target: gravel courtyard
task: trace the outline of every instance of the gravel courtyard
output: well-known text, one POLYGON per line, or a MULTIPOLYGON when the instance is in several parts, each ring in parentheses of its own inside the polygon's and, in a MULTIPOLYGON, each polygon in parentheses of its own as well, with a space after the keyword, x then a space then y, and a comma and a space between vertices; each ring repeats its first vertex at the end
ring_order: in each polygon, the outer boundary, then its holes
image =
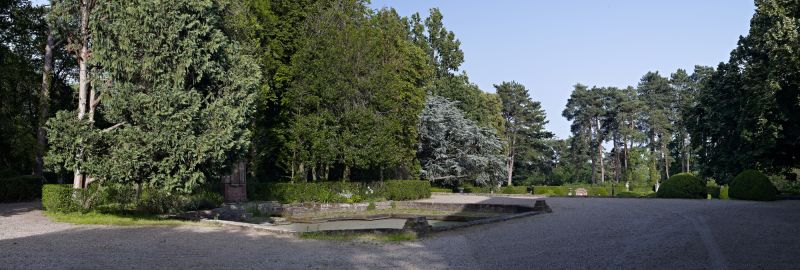
MULTIPOLYGON (((586 198, 546 198, 554 213, 540 215, 448 232, 414 242, 390 243, 335 242, 303 239, 250 231, 200 226, 155 227, 79 226, 50 222, 33 203, 0 204, 0 269, 335 269, 568 269, 797 269, 800 265, 800 201, 759 202, 707 200, 616 199, 586 198)), ((503 203, 516 198, 503 198, 503 203)))

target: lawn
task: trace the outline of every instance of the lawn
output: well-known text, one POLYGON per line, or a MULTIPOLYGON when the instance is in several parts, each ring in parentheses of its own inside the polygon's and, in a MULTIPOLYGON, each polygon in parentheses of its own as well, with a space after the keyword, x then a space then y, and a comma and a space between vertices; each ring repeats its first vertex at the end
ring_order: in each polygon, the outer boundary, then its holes
POLYGON ((106 225, 125 226, 151 226, 155 225, 172 226, 188 225, 195 226, 211 226, 207 223, 203 223, 163 218, 155 215, 138 215, 116 214, 107 214, 94 212, 84 213, 64 213, 50 212, 44 211, 45 215, 49 217, 54 221, 75 224, 106 225))

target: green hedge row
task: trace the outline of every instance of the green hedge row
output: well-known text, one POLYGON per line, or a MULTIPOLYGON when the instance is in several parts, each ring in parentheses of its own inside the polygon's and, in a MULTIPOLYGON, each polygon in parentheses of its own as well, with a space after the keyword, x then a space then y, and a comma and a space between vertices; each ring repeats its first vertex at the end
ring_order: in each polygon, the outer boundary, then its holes
POLYGON ((389 200, 413 200, 425 198, 429 198, 431 194, 430 190, 431 186, 429 181, 407 180, 391 180, 385 182, 384 190, 385 198, 389 200))
POLYGON ((410 200, 430 197, 431 187, 429 181, 409 180, 388 180, 390 181, 365 183, 361 182, 312 182, 290 183, 254 183, 248 184, 248 197, 252 200, 272 200, 287 203, 315 202, 320 203, 355 203, 367 201, 390 200, 410 200))
POLYGON ((606 187, 592 187, 570 186, 533 186, 534 194, 540 195, 557 196, 570 196, 570 189, 573 197, 575 195, 575 191, 579 188, 583 188, 587 190, 588 196, 599 197, 606 197, 612 195, 606 187))
POLYGON ((527 194, 527 187, 525 186, 506 186, 501 189, 501 193, 506 194, 527 194))
POLYGON ((42 186, 42 182, 41 178, 33 176, 16 176, 18 177, 4 178, 0 179, 0 202, 9 202, 30 201, 41 197, 42 186))

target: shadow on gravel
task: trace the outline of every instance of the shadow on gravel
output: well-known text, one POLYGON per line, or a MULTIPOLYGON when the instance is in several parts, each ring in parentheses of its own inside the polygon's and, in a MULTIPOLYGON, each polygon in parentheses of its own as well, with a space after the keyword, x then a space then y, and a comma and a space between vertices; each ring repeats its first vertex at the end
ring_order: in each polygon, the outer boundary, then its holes
POLYGON ((38 200, 33 202, 12 203, 4 204, 0 204, 0 216, 5 217, 9 217, 40 209, 41 209, 41 204, 38 200))
POLYGON ((206 269, 420 269, 439 269, 448 267, 442 257, 428 251, 418 242, 391 244, 307 240, 248 231, 208 227, 85 227, 19 238, 0 240, 0 268, 7 269, 206 269))

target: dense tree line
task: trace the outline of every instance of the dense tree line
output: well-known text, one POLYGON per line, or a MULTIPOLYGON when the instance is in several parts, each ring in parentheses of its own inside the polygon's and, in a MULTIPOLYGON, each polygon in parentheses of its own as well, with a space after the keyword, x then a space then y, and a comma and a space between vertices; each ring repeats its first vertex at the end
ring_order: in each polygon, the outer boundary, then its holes
POLYGON ((562 116, 571 121, 572 137, 558 140, 544 128, 546 115, 525 86, 514 81, 497 83, 492 94, 473 84, 461 66, 465 57, 456 34, 445 27, 443 14, 437 9, 403 18, 392 8, 374 10, 361 0, 137 1, 56 0, 37 8, 27 0, 4 1, 0 7, 0 95, 0 152, 0 168, 4 175, 25 174, 72 179, 76 189, 90 184, 142 186, 186 194, 220 179, 237 163, 247 162, 251 181, 365 181, 389 179, 426 179, 447 187, 470 183, 493 186, 506 185, 624 182, 653 186, 677 172, 696 172, 725 184, 742 168, 755 168, 776 174, 789 172, 800 163, 800 92, 798 88, 798 4, 790 1, 758 0, 749 35, 741 39, 729 61, 715 68, 698 66, 692 71, 678 70, 667 76, 652 71, 643 75, 637 85, 623 88, 575 85, 562 116))
POLYGON ((797 23, 800 7, 796 1, 758 0, 748 36, 740 38, 737 48, 733 50, 729 61, 721 63, 716 67, 696 66, 692 74, 679 69, 667 78, 655 72, 649 72, 642 77, 636 88, 591 87, 576 85, 562 115, 572 122, 572 137, 567 140, 569 146, 566 155, 574 158, 563 161, 572 169, 570 180, 583 181, 578 171, 586 170, 588 159, 590 168, 588 182, 599 183, 609 180, 605 172, 611 169, 613 181, 632 181, 656 184, 678 172, 694 172, 720 183, 729 183, 736 174, 747 168, 757 169, 791 179, 796 178, 800 152, 800 93, 798 72, 800 61, 797 51, 800 42, 797 38, 800 28, 797 23))

